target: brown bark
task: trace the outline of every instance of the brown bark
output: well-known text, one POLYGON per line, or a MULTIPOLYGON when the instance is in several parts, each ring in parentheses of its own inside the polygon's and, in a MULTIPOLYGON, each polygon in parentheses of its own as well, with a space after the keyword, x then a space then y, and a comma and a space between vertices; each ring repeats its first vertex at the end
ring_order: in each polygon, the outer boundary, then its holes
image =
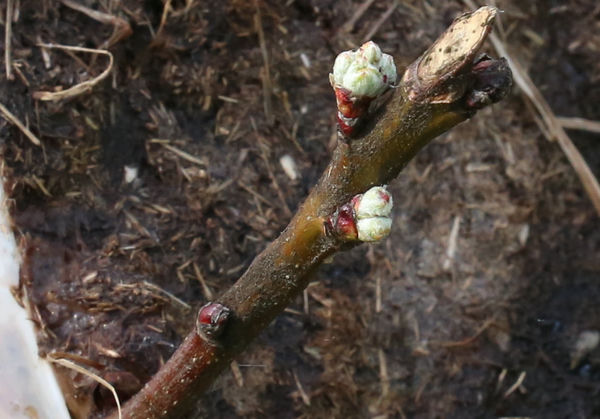
POLYGON ((490 29, 496 13, 496 8, 484 7, 475 12, 460 16, 428 50, 407 69, 401 83, 393 92, 387 105, 371 116, 370 121, 359 136, 349 141, 339 141, 331 162, 319 181, 285 230, 255 260, 239 280, 216 301, 231 309, 231 315, 216 347, 209 344, 192 331, 172 357, 146 386, 123 407, 124 418, 181 418, 192 408, 201 394, 229 364, 306 286, 312 274, 326 258, 342 248, 350 246, 344 239, 326 234, 323 223, 336 209, 357 194, 362 193, 372 186, 385 184, 392 180, 416 153, 433 138, 473 115, 476 110, 506 95, 511 83, 510 71, 502 60, 474 59, 490 29))

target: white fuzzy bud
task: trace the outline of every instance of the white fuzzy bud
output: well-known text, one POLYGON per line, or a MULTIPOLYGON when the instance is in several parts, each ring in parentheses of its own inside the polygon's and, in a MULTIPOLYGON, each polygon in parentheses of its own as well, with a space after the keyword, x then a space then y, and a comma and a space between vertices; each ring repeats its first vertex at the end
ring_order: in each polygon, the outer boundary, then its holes
POLYGON ((339 54, 336 58, 334 63, 333 72, 333 81, 338 80, 342 80, 344 75, 347 71, 350 66, 353 62, 355 53, 351 51, 346 51, 339 54))
POLYGON ((377 186, 371 188, 362 195, 357 196, 355 200, 354 207, 356 222, 356 227, 358 234, 358 239, 362 241, 371 242, 380 240, 387 236, 391 230, 392 220, 390 216, 393 205, 393 199, 385 187, 377 186))
POLYGON ((380 61, 382 57, 382 52, 378 45, 372 41, 368 41, 361 46, 357 52, 362 58, 370 63, 376 63, 380 61))
POLYGON ((339 54, 335 61, 332 75, 330 75, 330 79, 334 87, 340 87, 349 90, 354 97, 375 97, 382 93, 390 85, 395 83, 397 78, 396 69, 393 59, 390 55, 382 53, 380 48, 374 42, 370 41, 361 46, 357 51, 346 51, 339 54))
POLYGON ((357 199, 355 206, 355 210, 356 218, 359 219, 375 217, 388 217, 390 214, 393 207, 393 200, 391 195, 384 186, 374 186, 357 199))
POLYGON ((358 235, 358 240, 366 242, 371 242, 378 241, 386 237, 390 233, 392 222, 391 218, 385 217, 372 217, 374 218, 359 219, 356 224, 358 235))

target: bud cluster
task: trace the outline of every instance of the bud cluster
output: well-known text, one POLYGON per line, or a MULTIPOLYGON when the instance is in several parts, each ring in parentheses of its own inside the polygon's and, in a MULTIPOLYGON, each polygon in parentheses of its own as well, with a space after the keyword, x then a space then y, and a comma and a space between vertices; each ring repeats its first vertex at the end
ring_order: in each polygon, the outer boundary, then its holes
POLYGON ((346 240, 352 241, 357 240, 367 242, 379 241, 387 236, 391 230, 392 220, 390 216, 393 205, 393 200, 391 194, 382 186, 371 187, 366 193, 354 196, 350 202, 340 207, 327 221, 326 226, 328 232, 346 240))
POLYGON ((338 111, 338 125, 342 133, 347 136, 351 136, 357 123, 368 110, 369 104, 396 82, 397 74, 393 59, 390 55, 382 53, 378 45, 370 40, 355 51, 345 51, 338 55, 334 64, 333 71, 330 75, 330 82, 335 92, 338 111))

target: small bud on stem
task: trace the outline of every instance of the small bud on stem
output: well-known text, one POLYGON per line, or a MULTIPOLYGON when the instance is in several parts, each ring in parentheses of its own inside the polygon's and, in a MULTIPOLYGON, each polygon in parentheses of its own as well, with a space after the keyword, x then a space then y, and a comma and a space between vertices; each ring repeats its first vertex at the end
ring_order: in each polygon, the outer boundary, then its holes
POLYGON ((221 304, 209 302, 199 309, 197 318, 196 327, 197 334, 206 342, 214 346, 218 345, 217 338, 221 335, 230 316, 230 310, 221 304))

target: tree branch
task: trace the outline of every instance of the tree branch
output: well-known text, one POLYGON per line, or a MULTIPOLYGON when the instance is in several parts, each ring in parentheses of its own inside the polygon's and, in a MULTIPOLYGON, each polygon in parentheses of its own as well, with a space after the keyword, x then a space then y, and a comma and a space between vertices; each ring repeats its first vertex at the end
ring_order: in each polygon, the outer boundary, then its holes
POLYGON ((490 29, 497 11, 491 7, 484 7, 474 12, 459 17, 429 49, 407 69, 398 87, 393 90, 388 103, 368 117, 368 123, 350 138, 339 139, 330 164, 306 200, 282 234, 260 254, 234 286, 217 299, 218 303, 229 310, 218 320, 219 332, 212 341, 193 330, 172 357, 140 392, 125 404, 123 412, 125 418, 181 418, 194 406, 199 395, 208 388, 220 373, 307 285, 311 275, 325 259, 339 250, 351 247, 358 242, 341 235, 332 233, 324 226, 336 210, 374 185, 382 185, 391 181, 416 153, 433 138, 473 115, 476 110, 501 99, 510 90, 511 74, 504 60, 493 60, 486 56, 475 58, 490 29))

